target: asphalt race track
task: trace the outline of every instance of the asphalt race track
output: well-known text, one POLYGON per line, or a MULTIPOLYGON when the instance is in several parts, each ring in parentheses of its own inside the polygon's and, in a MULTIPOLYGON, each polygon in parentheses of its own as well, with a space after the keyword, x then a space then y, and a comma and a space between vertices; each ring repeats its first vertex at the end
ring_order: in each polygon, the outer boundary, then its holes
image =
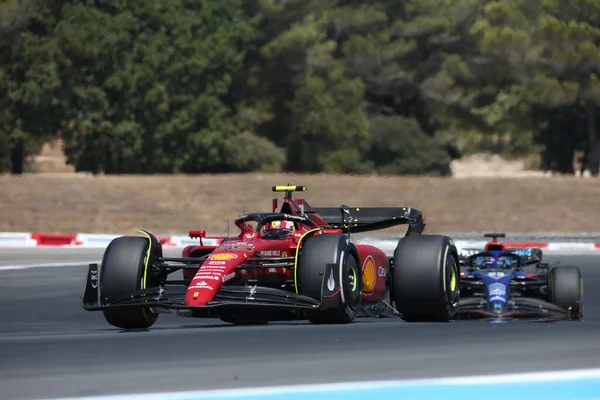
POLYGON ((465 322, 445 324, 407 324, 398 319, 363 319, 348 326, 313 326, 307 323, 276 323, 265 326, 237 327, 214 320, 196 320, 163 315, 150 331, 124 333, 106 324, 101 313, 85 312, 80 305, 86 270, 83 266, 58 267, 51 264, 101 260, 102 249, 0 249, 0 394, 3 400, 165 391, 194 390, 251 386, 474 375, 600 367, 600 256, 545 256, 550 261, 563 260, 563 264, 575 264, 581 267, 585 280, 586 322, 492 324, 477 322, 465 322), (46 268, 6 269, 2 265, 51 263, 46 268))

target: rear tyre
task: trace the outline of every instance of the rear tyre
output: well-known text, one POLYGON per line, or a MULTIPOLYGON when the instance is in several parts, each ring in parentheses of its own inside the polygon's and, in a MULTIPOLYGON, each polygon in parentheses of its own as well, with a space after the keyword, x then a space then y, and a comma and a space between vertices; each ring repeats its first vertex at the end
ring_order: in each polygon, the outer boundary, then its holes
POLYGON ((574 266, 559 266, 553 268, 550 272, 548 277, 550 301, 554 304, 568 311, 569 311, 569 320, 578 320, 583 319, 583 279, 579 269, 574 266))
POLYGON ((394 262, 392 276, 392 287, 391 294, 397 310, 406 322, 448 322, 454 317, 459 300, 460 288, 459 260, 456 248, 448 237, 436 235, 418 235, 401 238, 394 253, 394 262))
MULTIPOLYGON (((145 288, 158 286, 157 276, 147 276, 144 282, 145 263, 149 245, 149 240, 142 237, 120 237, 113 240, 108 246, 104 254, 100 274, 100 296, 102 304, 107 304, 145 288)), ((103 310, 104 317, 109 324, 122 329, 147 329, 155 323, 157 316, 150 308, 126 307, 103 310)), ((150 265, 153 260, 148 260, 150 265)))
POLYGON ((302 253, 297 266, 296 276, 298 287, 298 293, 320 301, 337 296, 343 297, 343 302, 338 306, 308 315, 309 321, 314 324, 346 324, 352 322, 355 318, 362 299, 362 272, 360 266, 358 252, 355 246, 350 241, 347 235, 326 234, 307 238, 303 246, 302 253), (331 283, 331 293, 323 297, 324 280, 331 283))

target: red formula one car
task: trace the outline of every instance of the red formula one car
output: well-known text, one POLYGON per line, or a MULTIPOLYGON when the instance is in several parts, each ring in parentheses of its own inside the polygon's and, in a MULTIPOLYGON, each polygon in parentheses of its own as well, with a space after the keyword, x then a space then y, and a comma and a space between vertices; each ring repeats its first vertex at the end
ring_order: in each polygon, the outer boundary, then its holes
POLYGON ((175 310, 183 316, 214 318, 233 323, 263 323, 276 320, 308 320, 314 323, 349 323, 362 313, 373 316, 384 314, 384 308, 393 308, 405 321, 450 321, 456 311, 459 293, 459 260, 456 247, 450 238, 437 235, 422 235, 425 226, 421 211, 408 207, 387 208, 347 207, 312 208, 304 199, 292 199, 292 191, 306 191, 305 186, 275 186, 272 191, 285 193, 282 206, 277 213, 277 199, 273 199, 273 211, 243 214, 234 219, 240 233, 236 236, 207 237, 204 231, 190 231, 190 238, 198 238, 199 244, 185 247, 181 258, 167 258, 163 256, 161 244, 156 236, 140 229, 143 236, 125 236, 114 239, 105 250, 100 269, 97 264, 90 264, 83 299, 83 308, 92 311, 102 310, 108 323, 122 329, 144 329, 153 325, 159 314, 175 310), (404 224, 409 225, 405 235, 399 241, 392 257, 373 245, 353 243, 351 234, 387 228, 404 224), (169 275, 183 269, 183 279, 168 279, 169 275), (392 305, 388 306, 385 300, 389 294, 392 305))

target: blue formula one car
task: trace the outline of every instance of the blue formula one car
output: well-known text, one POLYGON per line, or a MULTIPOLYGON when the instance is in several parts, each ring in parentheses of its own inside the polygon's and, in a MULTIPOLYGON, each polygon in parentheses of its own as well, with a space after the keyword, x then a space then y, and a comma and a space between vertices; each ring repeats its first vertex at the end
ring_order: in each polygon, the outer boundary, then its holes
POLYGON ((517 248, 509 243, 500 243, 497 238, 507 236, 502 233, 486 233, 483 237, 492 237, 491 241, 486 244, 483 249, 465 249, 460 257, 461 270, 460 279, 460 298, 455 319, 479 319, 495 321, 520 320, 552 321, 561 320, 583 320, 583 278, 578 266, 551 266, 542 262, 542 250, 538 248, 517 248))

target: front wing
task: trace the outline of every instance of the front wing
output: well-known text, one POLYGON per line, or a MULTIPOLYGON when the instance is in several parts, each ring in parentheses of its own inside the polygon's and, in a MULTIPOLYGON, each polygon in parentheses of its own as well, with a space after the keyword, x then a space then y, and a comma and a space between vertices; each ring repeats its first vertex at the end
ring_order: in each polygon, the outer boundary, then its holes
POLYGON ((98 264, 90 264, 82 302, 83 308, 89 311, 98 311, 112 308, 135 307, 151 307, 156 312, 170 312, 171 309, 178 310, 218 309, 260 308, 296 310, 316 310, 332 304, 325 304, 309 297, 300 295, 283 290, 273 288, 257 286, 246 287, 240 286, 223 286, 211 301, 202 306, 190 306, 185 303, 184 298, 187 290, 187 286, 164 286, 145 289, 135 292, 109 303, 103 303, 100 299, 100 286, 98 276, 98 264))
POLYGON ((564 309, 554 304, 539 299, 531 298, 515 298, 510 300, 507 304, 506 310, 499 315, 487 309, 487 304, 485 300, 481 298, 468 298, 460 300, 456 315, 456 319, 492 319, 515 320, 542 321, 558 321, 571 320, 570 311, 564 309))

